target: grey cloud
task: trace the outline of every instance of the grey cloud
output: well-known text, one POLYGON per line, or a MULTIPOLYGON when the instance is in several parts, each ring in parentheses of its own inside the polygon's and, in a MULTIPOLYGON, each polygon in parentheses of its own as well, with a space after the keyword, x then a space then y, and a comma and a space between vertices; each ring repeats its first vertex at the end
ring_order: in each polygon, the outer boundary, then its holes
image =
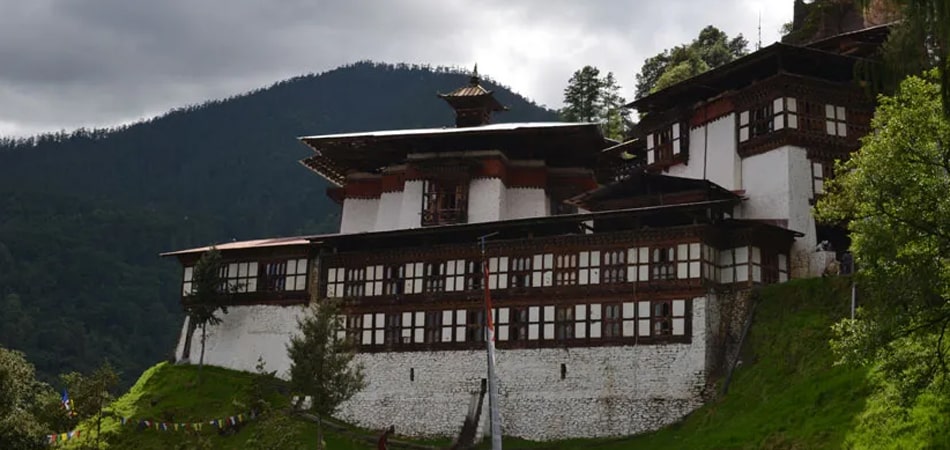
MULTIPOLYGON (((665 0, 582 2, 566 0, 486 1, 370 0, 359 1, 167 0, 146 3, 123 0, 0 0, 0 131, 71 128, 78 126, 102 126, 155 114, 176 106, 234 94, 302 73, 317 72, 362 59, 468 65, 479 59, 487 74, 542 103, 557 105, 566 79, 579 65, 593 64, 616 73, 623 84, 633 87, 633 76, 644 58, 690 38, 703 26, 713 23, 731 33, 754 30, 755 11, 748 11, 752 0, 720 0, 712 9, 706 1, 665 0)), ((763 16, 790 17, 792 0, 788 0, 787 13, 763 10, 763 16)))

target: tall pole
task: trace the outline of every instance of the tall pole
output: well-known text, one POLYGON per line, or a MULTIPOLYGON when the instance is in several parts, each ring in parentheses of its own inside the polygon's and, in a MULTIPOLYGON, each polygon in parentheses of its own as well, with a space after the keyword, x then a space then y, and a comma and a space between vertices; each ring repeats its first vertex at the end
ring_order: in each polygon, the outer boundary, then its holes
POLYGON ((493 233, 479 238, 482 263, 483 264, 486 320, 486 338, 487 356, 489 399, 490 420, 492 443, 492 450, 502 450, 502 438, 500 416, 498 406, 498 389, 495 371, 495 338, 492 306, 489 285, 489 262, 486 256, 485 244, 486 238, 498 233, 493 233))

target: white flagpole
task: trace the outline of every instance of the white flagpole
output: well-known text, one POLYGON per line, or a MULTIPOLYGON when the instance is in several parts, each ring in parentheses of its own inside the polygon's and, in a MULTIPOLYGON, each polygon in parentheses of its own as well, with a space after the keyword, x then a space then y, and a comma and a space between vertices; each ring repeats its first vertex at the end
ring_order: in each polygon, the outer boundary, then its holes
POLYGON ((495 372, 495 338, 492 307, 489 286, 489 262, 486 256, 485 245, 486 238, 497 233, 493 233, 479 238, 481 250, 482 261, 484 272, 484 284, 486 319, 486 335, 487 357, 489 397, 490 420, 492 443, 492 450, 502 450, 502 437, 500 416, 498 406, 498 393, 497 378, 495 372))

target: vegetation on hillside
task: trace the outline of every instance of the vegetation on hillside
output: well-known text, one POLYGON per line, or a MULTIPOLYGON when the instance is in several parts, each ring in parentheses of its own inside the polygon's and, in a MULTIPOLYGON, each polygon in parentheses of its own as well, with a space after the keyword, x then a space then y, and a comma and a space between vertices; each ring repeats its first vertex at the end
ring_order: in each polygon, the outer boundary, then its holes
MULTIPOLYGON (((295 139, 301 135, 394 128, 450 126, 454 123, 453 110, 435 95, 468 83, 466 73, 415 66, 360 63, 319 74, 297 77, 251 93, 178 110, 144 122, 111 130, 81 130, 22 139, 0 139, 0 309, 0 345, 24 351, 42 379, 53 383, 59 373, 75 370, 89 373, 107 358, 122 376, 125 387, 154 362, 169 356, 181 326, 180 269, 174 261, 157 258, 159 252, 233 240, 337 231, 339 208, 325 196, 325 182, 296 163, 310 151, 295 139)), ((556 120, 556 114, 536 106, 502 86, 486 83, 510 110, 496 116, 496 122, 556 120)))

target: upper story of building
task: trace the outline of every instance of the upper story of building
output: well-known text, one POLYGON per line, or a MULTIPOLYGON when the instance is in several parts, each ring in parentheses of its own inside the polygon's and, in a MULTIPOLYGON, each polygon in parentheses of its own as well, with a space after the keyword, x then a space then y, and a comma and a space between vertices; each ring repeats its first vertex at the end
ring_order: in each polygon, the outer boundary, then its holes
POLYGON ((565 200, 598 186, 595 170, 601 150, 617 143, 604 138, 597 123, 522 123, 490 124, 492 114, 506 109, 480 83, 476 72, 469 84, 450 93, 439 95, 456 111, 456 127, 384 131, 301 137, 302 141, 314 150, 314 155, 300 162, 333 184, 327 194, 342 205, 341 233, 381 231, 548 216, 576 211, 565 200))

